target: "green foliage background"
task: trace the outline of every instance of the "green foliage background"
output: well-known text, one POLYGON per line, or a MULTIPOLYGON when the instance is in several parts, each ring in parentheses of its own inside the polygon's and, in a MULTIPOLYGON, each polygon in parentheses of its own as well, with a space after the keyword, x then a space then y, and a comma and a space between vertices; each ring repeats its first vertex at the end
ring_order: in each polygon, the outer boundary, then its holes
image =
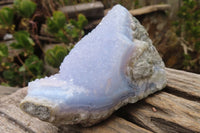
POLYGON ((2 85, 15 86, 26 86, 28 82, 37 78, 44 77, 48 72, 44 68, 44 64, 45 60, 51 67, 58 68, 66 55, 67 55, 73 46, 84 34, 83 28, 87 23, 87 19, 81 14, 78 15, 77 20, 67 20, 65 16, 62 12, 58 11, 53 12, 53 15, 46 18, 47 31, 60 42, 64 42, 66 46, 56 46, 44 52, 43 47, 40 43, 37 38, 37 33, 33 30, 37 29, 37 20, 34 20, 37 8, 37 4, 30 0, 15 0, 12 8, 10 7, 5 7, 0 10, 0 29, 5 31, 13 35, 14 41, 10 44, 0 44, 0 74, 3 76, 0 78, 0 82, 2 85), (18 20, 17 24, 14 18, 18 20))
POLYGON ((178 17, 177 21, 174 24, 176 28, 176 33, 180 38, 181 43, 185 46, 184 55, 184 59, 183 63, 184 65, 184 69, 187 70, 195 72, 200 72, 200 29, 200 1, 198 0, 182 0, 182 4, 180 9, 178 13, 178 17))

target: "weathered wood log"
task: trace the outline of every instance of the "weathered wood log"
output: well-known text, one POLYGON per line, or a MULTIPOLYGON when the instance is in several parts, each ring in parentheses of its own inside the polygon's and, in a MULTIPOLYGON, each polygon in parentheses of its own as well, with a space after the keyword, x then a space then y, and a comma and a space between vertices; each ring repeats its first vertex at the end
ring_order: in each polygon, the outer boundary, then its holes
POLYGON ((29 132, 30 133, 55 133, 59 130, 57 128, 50 124, 45 122, 42 122, 38 119, 30 116, 21 111, 20 107, 19 109, 19 104, 22 99, 24 98, 27 93, 27 88, 24 88, 11 95, 4 97, 0 99, 0 120, 4 120, 2 121, 0 121, 0 131, 3 133, 13 133, 18 131, 21 133, 29 132))
POLYGON ((200 101, 200 78, 199 74, 192 74, 187 72, 174 70, 175 69, 167 69, 168 79, 168 88, 166 90, 167 92, 176 94, 177 95, 181 97, 183 97, 189 99, 193 99, 195 101, 196 98, 196 101, 200 101))
POLYGON ((32 133, 47 133, 68 132, 77 132, 90 133, 94 132, 98 133, 102 133, 102 131, 112 133, 117 133, 118 131, 123 132, 129 132, 131 133, 132 131, 144 133, 150 133, 150 131, 144 129, 134 124, 116 116, 114 116, 103 123, 102 123, 91 128, 72 127, 68 127, 66 126, 59 129, 51 124, 46 122, 41 121, 26 114, 20 110, 19 105, 20 102, 27 93, 27 88, 24 88, 9 96, 1 98, 0 101, 0 131, 7 133, 12 133, 18 131, 21 133, 29 132, 32 133), (123 127, 125 128, 120 128, 123 127))
MULTIPOLYGON (((133 16, 137 16, 146 14, 158 11, 162 11, 169 10, 171 6, 168 4, 156 4, 158 5, 153 5, 147 6, 140 8, 129 10, 129 11, 133 16)), ((106 15, 110 9, 106 9, 105 11, 104 9, 104 15, 106 15)))
POLYGON ((17 131, 21 133, 27 132, 34 133, 41 133, 74 132, 93 133, 91 132, 100 133, 114 133, 121 132, 119 133, 135 132, 148 133, 152 132, 167 133, 186 132, 184 133, 200 132, 200 75, 182 71, 167 68, 167 74, 168 80, 167 87, 163 90, 154 94, 143 100, 135 104, 130 104, 121 109, 111 117, 103 122, 92 127, 86 128, 75 126, 70 126, 56 127, 49 123, 44 122, 37 119, 26 114, 19 109, 19 102, 23 99, 27 92, 27 88, 24 88, 11 95, 4 97, 0 99, 0 131, 4 133, 12 133, 17 131))
POLYGON ((70 127, 61 127, 59 128, 59 132, 65 133, 67 132, 71 132, 76 133, 74 132, 89 133, 153 133, 150 131, 140 127, 135 124, 128 121, 122 118, 116 116, 112 116, 107 120, 95 126, 93 126, 89 128, 77 127, 78 126, 70 127))
POLYGON ((0 6, 4 6, 8 5, 13 4, 13 0, 3 0, 1 1, 0 2, 0 6))
POLYGON ((150 130, 150 131, 162 133, 173 132, 199 132, 200 130, 200 121, 199 123, 200 117, 199 113, 200 107, 200 103, 195 102, 184 99, 165 92, 161 92, 163 93, 156 94, 152 97, 150 97, 143 102, 139 102, 142 103, 142 107, 141 105, 137 104, 138 106, 137 108, 133 107, 134 106, 127 108, 127 110, 129 118, 130 121, 138 124, 141 126, 146 128, 150 130))
POLYGON ((128 11, 134 16, 142 15, 158 11, 164 11, 170 9, 170 5, 168 4, 160 4, 156 5, 153 5, 140 8, 131 10, 128 11))
POLYGON ((156 132, 162 133, 173 132, 200 132, 200 75, 190 73, 182 71, 179 71, 171 69, 167 69, 168 84, 164 91, 157 93, 150 97, 136 104, 137 108, 130 106, 126 109, 129 120, 151 131, 156 132))
MULTIPOLYGON (((0 2, 0 9, 2 9, 4 7, 8 7, 12 8, 13 6, 13 0, 3 0, 1 1, 0 2)), ((4 30, 0 29, 1 32, 0 32, 0 40, 1 38, 2 32, 1 34, 2 31, 4 30)), ((4 35, 4 34, 3 33, 3 35, 4 35)))
MULTIPOLYGON (((147 14, 158 11, 165 11, 170 9, 170 5, 168 4, 161 4, 157 5, 153 5, 140 8, 136 9, 130 10, 129 11, 132 15, 137 17, 138 16, 144 15, 147 14)), ((101 19, 97 19, 99 20, 96 20, 89 22, 89 24, 84 28, 88 30, 91 29, 95 28, 101 21, 101 19)), ((110 9, 106 9, 105 11, 104 9, 104 16, 107 14, 110 9)))
POLYGON ((63 12, 67 17, 72 18, 76 18, 77 16, 77 14, 81 13, 85 15, 88 19, 95 19, 102 18, 104 15, 104 8, 103 4, 99 1, 96 2, 88 3, 73 5, 69 6, 65 6, 61 8, 58 9, 63 12))
POLYGON ((9 95, 17 91, 19 88, 15 87, 7 87, 0 85, 0 98, 6 95, 9 95))

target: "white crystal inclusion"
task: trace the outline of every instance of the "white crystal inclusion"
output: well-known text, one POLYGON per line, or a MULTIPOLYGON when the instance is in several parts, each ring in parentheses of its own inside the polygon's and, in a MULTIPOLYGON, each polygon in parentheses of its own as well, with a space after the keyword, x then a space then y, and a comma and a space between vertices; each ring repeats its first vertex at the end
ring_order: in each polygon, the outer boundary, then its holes
POLYGON ((117 5, 104 17, 101 23, 90 33, 80 40, 66 57, 60 67, 60 71, 58 74, 48 77, 30 82, 28 86, 28 96, 47 100, 52 102, 66 105, 70 107, 78 107, 99 108, 109 106, 114 104, 126 97, 132 95, 134 96, 136 92, 129 84, 125 76, 124 68, 128 60, 128 56, 134 47, 133 36, 133 32, 131 26, 132 17, 129 13, 123 6, 117 5))

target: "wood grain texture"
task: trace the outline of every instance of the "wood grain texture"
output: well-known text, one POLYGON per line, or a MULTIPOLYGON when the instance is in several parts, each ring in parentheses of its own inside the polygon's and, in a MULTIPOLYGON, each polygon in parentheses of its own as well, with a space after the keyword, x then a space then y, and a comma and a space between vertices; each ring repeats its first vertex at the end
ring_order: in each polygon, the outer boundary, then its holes
POLYGON ((199 90, 200 82, 200 75, 182 71, 167 68, 167 74, 168 80, 167 87, 161 91, 154 94, 145 99, 138 102, 134 104, 130 104, 122 108, 118 112, 114 114, 108 119, 94 126, 87 128, 76 126, 68 126, 56 127, 49 123, 44 122, 37 119, 26 114, 19 109, 19 102, 23 99, 27 92, 27 87, 19 90, 11 95, 1 98, 0 99, 0 131, 3 133, 11 133, 15 132, 26 133, 24 132, 33 133, 65 133, 67 132, 72 133, 76 132, 77 133, 131 133, 131 132, 138 133, 149 133, 153 132, 166 133, 196 133, 200 132, 200 94, 199 90))
POLYGON ((177 132, 177 133, 184 132, 199 132, 200 130, 200 103, 184 99, 165 92, 160 92, 146 99, 138 105, 136 107, 133 105, 129 106, 126 110, 130 121, 142 126, 143 127, 150 130, 150 131, 162 133, 166 133, 177 132))
POLYGON ((101 123, 96 125, 89 128, 77 127, 78 126, 72 127, 60 127, 59 131, 63 133, 69 132, 73 132, 90 133, 152 133, 152 132, 138 126, 137 125, 130 122, 119 117, 113 115, 108 119, 101 123))
POLYGON ((131 133, 131 131, 143 133, 149 133, 151 132, 138 126, 134 124, 116 116, 113 116, 113 117, 98 125, 94 126, 90 128, 83 128, 79 127, 65 126, 58 128, 49 123, 41 121, 39 119, 32 117, 25 113, 20 110, 19 105, 20 101, 24 98, 27 92, 27 88, 22 88, 24 89, 19 90, 11 95, 4 97, 0 99, 0 120, 1 120, 0 124, 0 128, 3 133, 13 133, 13 131, 18 131, 21 133, 26 133, 24 132, 33 133, 65 133, 67 132, 72 133, 76 132, 91 133, 93 132, 98 133, 117 133, 122 132, 127 133, 131 133))
POLYGON ((168 89, 167 91, 172 93, 176 93, 176 95, 181 95, 186 98, 189 97, 192 99, 196 99, 196 100, 200 101, 200 75, 183 71, 172 69, 167 68, 166 71, 167 69, 168 82, 167 87, 168 85, 168 89))
POLYGON ((154 132, 165 133, 172 133, 170 132, 177 133, 183 132, 185 133, 200 132, 200 75, 182 71, 167 68, 167 77, 168 81, 167 86, 162 92, 158 92, 134 105, 130 105, 126 107, 126 116, 128 120, 154 132))
POLYGON ((36 118, 34 118, 23 112, 21 110, 19 107, 19 105, 20 101, 24 98, 27 92, 27 88, 24 88, 20 90, 12 94, 13 95, 6 96, 0 99, 0 116, 7 120, 7 122, 3 124, 4 123, 0 123, 0 127, 5 127, 0 131, 3 133, 14 133, 13 130, 18 128, 20 129, 20 133, 42 133, 55 133, 59 130, 56 127, 51 124, 44 122, 43 122, 36 118), (14 129, 8 131, 7 129, 14 129))
POLYGON ((132 123, 127 121, 122 118, 121 118, 114 116, 110 118, 106 121, 98 125, 91 128, 86 128, 80 131, 83 131, 83 133, 103 133, 101 132, 108 133, 131 133, 135 132, 140 133, 151 133, 151 132, 140 127, 132 123))

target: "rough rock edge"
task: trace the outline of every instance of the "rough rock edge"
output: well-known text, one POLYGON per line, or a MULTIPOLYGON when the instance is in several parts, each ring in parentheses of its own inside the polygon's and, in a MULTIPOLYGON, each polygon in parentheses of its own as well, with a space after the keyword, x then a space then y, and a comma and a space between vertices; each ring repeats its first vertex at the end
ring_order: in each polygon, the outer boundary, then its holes
MULTIPOLYGON (((133 65, 132 64, 132 62, 137 62, 132 66, 131 67, 133 69, 130 71, 133 71, 139 67, 141 67, 141 65, 134 67, 136 64, 140 62, 142 58, 149 57, 154 57, 152 61, 152 65, 150 65, 151 68, 153 65, 157 67, 162 73, 163 79, 161 79, 161 83, 159 82, 157 83, 151 79, 154 76, 156 76, 155 73, 160 71, 154 71, 156 70, 152 68, 153 72, 149 71, 150 72, 145 75, 147 76, 142 76, 134 77, 134 73, 126 72, 127 76, 131 78, 128 80, 130 80, 132 84, 136 84, 139 88, 140 87, 144 84, 149 84, 154 83, 156 87, 157 88, 149 89, 145 90, 141 92, 138 92, 137 96, 132 97, 128 97, 122 101, 118 103, 109 110, 105 110, 95 111, 90 112, 86 110, 79 110, 77 113, 73 112, 65 114, 62 115, 62 118, 58 116, 55 115, 55 110, 52 109, 51 104, 51 103, 47 104, 43 104, 42 106, 47 109, 48 112, 43 112, 43 110, 41 110, 41 114, 47 114, 50 112, 50 117, 46 118, 48 119, 38 118, 52 123, 58 126, 61 124, 57 125, 59 123, 63 123, 63 125, 68 124, 80 124, 85 127, 91 126, 109 117, 113 112, 117 110, 121 107, 129 103, 134 103, 141 99, 142 99, 155 92, 159 90, 160 90, 166 86, 166 77, 164 68, 165 68, 164 64, 162 60, 154 46, 152 45, 152 41, 149 39, 148 34, 144 28, 139 22, 136 18, 133 17, 132 22, 132 27, 134 39, 133 41, 139 44, 144 45, 142 53, 138 56, 132 55, 134 57, 130 59, 129 65, 133 65), (71 120, 67 123, 66 124, 66 120, 62 120, 65 115, 65 119, 71 120), (148 53, 148 55, 143 56, 145 55, 143 54, 148 53), (147 47, 144 46, 146 45, 147 47)), ((37 109, 39 105, 35 103, 34 104, 34 99, 25 99, 21 104, 21 108, 26 112, 34 115, 34 112, 29 112, 27 107, 23 106, 24 104, 28 104, 34 108, 37 109)), ((126 66, 128 67, 126 68, 130 67, 131 66, 126 66)), ((40 116, 40 114, 38 115, 35 116, 40 116)), ((141 74, 143 74, 142 71, 141 74)), ((37 112, 40 113, 40 111, 37 112)))
POLYGON ((145 29, 139 22, 136 18, 133 17, 132 21, 133 39, 134 37, 133 42, 134 42, 136 46, 135 46, 138 50, 133 52, 133 53, 129 61, 127 68, 125 73, 126 73, 127 78, 131 84, 141 89, 137 89, 141 91, 137 92, 136 91, 136 95, 141 95, 142 98, 143 93, 146 93, 147 89, 148 89, 152 91, 155 90, 153 89, 160 90, 166 86, 167 82, 165 70, 165 66, 162 60, 162 59, 156 49, 152 44, 152 42, 149 37, 148 34, 145 29))

